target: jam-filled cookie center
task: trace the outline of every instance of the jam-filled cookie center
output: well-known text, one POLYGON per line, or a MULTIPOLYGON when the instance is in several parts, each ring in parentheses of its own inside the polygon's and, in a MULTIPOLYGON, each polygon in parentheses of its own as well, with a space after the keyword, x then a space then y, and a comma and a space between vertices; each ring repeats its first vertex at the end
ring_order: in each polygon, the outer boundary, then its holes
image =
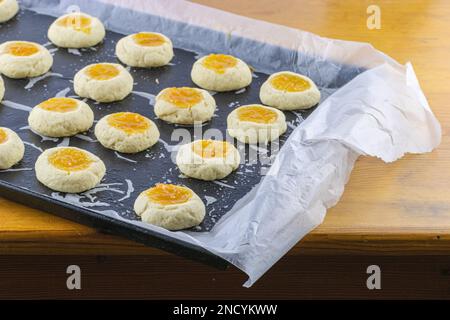
POLYGON ((311 88, 311 84, 306 80, 298 76, 290 74, 279 74, 272 78, 270 82, 272 86, 276 89, 281 91, 292 92, 299 92, 304 91, 311 88))
POLYGON ((277 119, 277 113, 269 109, 263 107, 257 106, 247 106, 249 107, 244 107, 237 110, 238 118, 240 121, 244 121, 257 123, 264 124, 269 124, 275 122, 277 119))
POLYGON ((62 170, 70 172, 73 171, 78 171, 86 169, 91 165, 92 161, 88 154, 84 151, 72 148, 64 148, 58 150, 50 155, 48 158, 49 162, 55 167, 62 170))
POLYGON ((1 144, 5 143, 8 139, 8 136, 5 130, 1 128, 0 129, 0 144, 1 144))
POLYGON ((70 98, 60 97, 55 97, 57 98, 52 98, 43 102, 39 105, 40 108, 49 111, 63 113, 70 112, 76 110, 78 106, 78 102, 75 100, 70 98))
POLYGON ((86 74, 92 79, 97 80, 108 80, 114 78, 119 75, 119 71, 118 68, 112 65, 108 64, 96 64, 91 66, 86 70, 86 74))
POLYGON ((165 43, 167 41, 161 35, 153 33, 142 32, 140 33, 134 34, 132 37, 135 43, 139 45, 148 47, 159 46, 165 43))
POLYGON ((57 22, 58 25, 63 27, 70 28, 76 31, 80 31, 88 34, 89 33, 91 32, 91 22, 92 24, 91 18, 88 17, 80 14, 76 14, 74 15, 70 15, 60 19, 57 22))
POLYGON ((223 158, 227 155, 228 149, 228 143, 225 141, 205 140, 201 140, 196 142, 192 146, 192 150, 198 155, 203 158, 223 158))
POLYGON ((203 66, 216 72, 217 73, 221 74, 225 73, 228 68, 231 68, 236 66, 238 61, 235 57, 229 55, 219 54, 212 54, 208 56, 203 60, 203 66))
POLYGON ((107 119, 108 124, 113 127, 123 131, 128 134, 132 134, 145 132, 150 126, 150 122, 144 117, 136 113, 126 112, 121 112, 110 115, 107 119))
POLYGON ((156 184, 156 186, 149 189, 146 192, 147 197, 153 202, 163 205, 168 205, 179 204, 187 202, 192 196, 192 192, 188 189, 184 187, 171 184, 156 184))
POLYGON ((184 87, 180 88, 172 88, 166 89, 163 93, 161 98, 166 101, 180 108, 189 108, 194 106, 199 103, 203 100, 203 95, 198 90, 191 88, 184 87))
POLYGON ((26 42, 15 42, 7 45, 6 49, 6 53, 10 54, 14 56, 30 56, 35 54, 39 52, 39 48, 34 44, 26 42))

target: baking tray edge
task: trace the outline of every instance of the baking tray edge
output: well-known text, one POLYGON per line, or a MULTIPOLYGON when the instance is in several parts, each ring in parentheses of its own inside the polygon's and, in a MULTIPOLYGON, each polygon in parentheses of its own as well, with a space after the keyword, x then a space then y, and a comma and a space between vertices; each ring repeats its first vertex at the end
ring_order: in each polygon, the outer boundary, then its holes
POLYGON ((180 256, 223 270, 227 269, 229 265, 227 261, 199 246, 149 230, 115 219, 109 217, 86 209, 75 206, 69 203, 63 203, 28 190, 20 188, 6 182, 0 180, 0 195, 5 198, 49 213, 71 221, 92 227, 101 232, 121 236, 145 245, 157 248, 176 255, 180 256), (131 234, 129 228, 134 229, 131 234))

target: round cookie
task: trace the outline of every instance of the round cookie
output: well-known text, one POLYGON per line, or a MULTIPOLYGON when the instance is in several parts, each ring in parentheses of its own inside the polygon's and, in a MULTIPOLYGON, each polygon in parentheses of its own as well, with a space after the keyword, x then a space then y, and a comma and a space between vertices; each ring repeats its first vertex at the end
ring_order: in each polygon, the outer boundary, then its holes
POLYGON ((120 64, 108 63, 90 64, 77 72, 74 78, 74 90, 79 97, 86 97, 99 102, 104 102, 104 103, 122 100, 131 93, 134 81, 130 73, 120 64))
POLYGON ((174 55, 172 42, 169 38, 162 34, 149 32, 141 32, 127 36, 119 40, 116 46, 116 55, 121 62, 132 67, 141 67, 145 68, 158 67, 166 65, 171 61, 174 55))
POLYGON ((199 225, 203 221, 206 210, 204 204, 197 194, 187 187, 169 184, 156 184, 155 186, 142 192, 135 201, 134 208, 137 215, 141 217, 142 221, 170 230, 177 230, 184 229, 199 225))
POLYGON ((262 84, 260 91, 260 99, 264 104, 283 110, 289 110, 308 109, 319 103, 321 95, 317 87, 311 79, 303 75, 287 71, 274 73, 262 84))
POLYGON ((93 188, 100 183, 105 174, 106 170, 105 166, 102 160, 90 152, 74 147, 55 147, 44 151, 38 158, 35 164, 35 170, 37 179, 44 185, 53 190, 61 192, 74 193, 78 193, 86 191, 93 188))
POLYGON ((39 134, 51 137, 63 137, 72 136, 78 133, 88 131, 90 127, 92 127, 94 119, 94 114, 90 107, 84 102, 71 98, 61 97, 57 97, 46 100, 34 107, 30 113, 27 121, 32 129, 39 134))
POLYGON ((177 88, 176 87, 163 89, 156 97, 156 102, 154 108, 155 114, 161 119, 170 123, 185 124, 203 123, 210 120, 214 114, 216 107, 215 101, 211 94, 205 90, 195 88, 181 87, 177 88))
POLYGON ((69 48, 82 48, 95 46, 103 40, 105 36, 105 29, 101 21, 97 18, 84 13, 77 12, 64 15, 55 20, 50 26, 48 30, 48 37, 50 41, 58 47, 69 48))
POLYGON ((17 14, 19 10, 19 6, 17 0, 3 0, 1 1, 0 2, 0 23, 6 22, 12 18, 17 14))
POLYGON ((225 141, 209 140, 197 140, 191 143, 183 145, 179 148, 176 159, 176 163, 181 172, 185 175, 194 178, 208 181, 212 180, 223 179, 239 167, 240 157, 238 150, 231 144, 225 141))
POLYGON ((3 79, 0 74, 0 103, 3 100, 5 92, 5 88, 3 79))
POLYGON ((22 41, 10 41, 0 44, 0 73, 10 78, 15 78, 15 79, 39 76, 49 71, 53 63, 53 58, 48 50, 44 47, 34 42, 22 41))
POLYGON ((237 108, 230 113, 227 118, 227 130, 230 135, 231 136, 244 143, 255 144, 261 142, 273 141, 286 131, 287 127, 285 116, 282 112, 277 109, 256 104, 254 105, 247 105, 237 108))
POLYGON ((195 62, 192 68, 191 75, 192 81, 197 85, 202 88, 209 90, 222 92, 236 90, 246 87, 252 82, 252 72, 246 63, 239 59, 230 55, 220 54, 211 54, 201 58, 195 62))
POLYGON ((144 150, 152 146, 158 141, 160 134, 158 129, 155 123, 149 119, 137 113, 125 112, 120 112, 108 115, 99 120, 99 121, 95 127, 95 134, 100 143, 106 148, 115 150, 124 153, 136 153, 144 150))
POLYGON ((17 163, 23 158, 25 149, 24 144, 20 138, 15 132, 8 128, 0 127, 0 169, 8 169, 17 163))

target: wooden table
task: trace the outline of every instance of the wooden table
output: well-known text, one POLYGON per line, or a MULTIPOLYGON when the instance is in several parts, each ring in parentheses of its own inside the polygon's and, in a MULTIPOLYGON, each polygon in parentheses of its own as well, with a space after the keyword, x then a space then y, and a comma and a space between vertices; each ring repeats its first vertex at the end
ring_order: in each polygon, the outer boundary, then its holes
POLYGON ((372 1, 342 1, 258 0, 195 0, 200 3, 243 15, 313 32, 323 36, 349 40, 369 42, 402 63, 412 61, 422 87, 443 129, 442 145, 430 154, 408 155, 394 163, 386 164, 377 159, 362 157, 358 160, 341 201, 328 212, 325 222, 297 245, 251 289, 240 288, 245 276, 236 270, 220 271, 189 261, 114 236, 102 234, 93 229, 55 217, 49 214, 0 198, 0 263, 0 296, 61 297, 124 297, 176 297, 180 298, 225 297, 274 297, 341 297, 346 291, 348 296, 416 297, 426 295, 448 297, 450 290, 450 166, 450 139, 449 135, 450 113, 450 2, 444 0, 400 1, 374 1, 381 6, 382 25, 380 30, 368 30, 366 26, 366 8, 372 1), (81 293, 68 292, 56 280, 59 276, 63 284, 65 275, 60 266, 77 260, 87 268, 87 283, 81 293), (365 265, 378 262, 386 266, 386 279, 383 293, 368 292, 365 286, 365 265), (407 275, 422 273, 429 280, 413 286, 407 275), (28 280, 26 285, 23 281, 13 282, 19 278, 28 280), (120 276, 125 269, 129 278, 120 276), (111 284, 111 277, 120 283, 111 284), (423 256, 433 256, 431 261, 423 256), (30 260, 34 263, 30 272, 30 260), (106 256, 99 260, 98 255, 106 256))

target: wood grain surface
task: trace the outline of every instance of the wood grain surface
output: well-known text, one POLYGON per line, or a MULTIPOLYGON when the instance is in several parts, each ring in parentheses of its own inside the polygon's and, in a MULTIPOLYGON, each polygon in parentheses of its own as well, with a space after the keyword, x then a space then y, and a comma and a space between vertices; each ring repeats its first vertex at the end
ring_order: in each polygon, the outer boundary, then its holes
POLYGON ((268 300, 289 299, 331 299, 354 298, 384 299, 450 298, 450 264, 448 259, 442 256, 434 257, 415 256, 401 257, 373 257, 361 256, 357 259, 348 259, 344 256, 293 256, 285 257, 279 262, 259 281, 250 290, 241 286, 246 279, 245 275, 234 267, 224 272, 195 262, 188 262, 184 259, 173 255, 160 257, 146 256, 83 256, 73 255, 47 256, 32 256, 0 256, 0 299, 20 298, 37 299, 53 298, 128 299, 254 299, 268 300), (375 263, 382 269, 381 290, 368 290, 366 286, 366 267, 375 263), (81 269, 81 290, 66 290, 66 267, 76 263, 81 269))
MULTIPOLYGON (((409 155, 389 165, 375 158, 361 157, 357 162, 343 196, 339 203, 329 211, 324 223, 305 238, 283 259, 302 259, 291 256, 330 255, 448 255, 450 251, 450 139, 449 135, 450 115, 450 2, 443 0, 386 1, 330 0, 323 1, 279 0, 196 0, 196 2, 243 15, 313 32, 322 36, 349 40, 370 42, 377 48, 403 63, 411 61, 430 104, 442 126, 443 132, 442 145, 430 154, 409 155), (375 1, 381 8, 382 25, 380 30, 368 30, 366 26, 366 7, 375 1)), ((90 228, 67 221, 37 210, 0 198, 0 254, 17 255, 27 254, 86 255, 153 255, 155 263, 159 259, 167 259, 168 254, 114 236, 102 234, 90 228)), ((283 270, 277 267, 264 278, 269 283, 282 276, 283 270)), ((192 276, 194 281, 203 278, 202 274, 192 276)))

